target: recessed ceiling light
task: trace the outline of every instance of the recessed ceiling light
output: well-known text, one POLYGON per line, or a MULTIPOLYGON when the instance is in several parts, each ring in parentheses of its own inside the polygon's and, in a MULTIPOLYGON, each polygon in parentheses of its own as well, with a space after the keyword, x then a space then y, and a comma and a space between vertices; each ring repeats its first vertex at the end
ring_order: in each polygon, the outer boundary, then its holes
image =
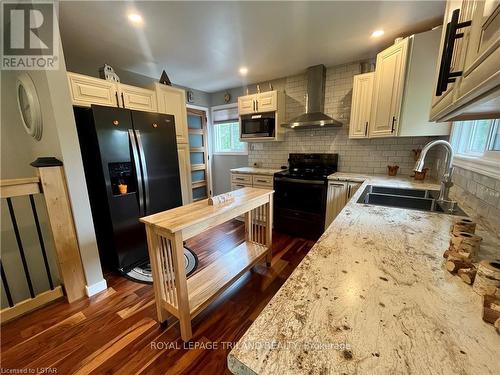
POLYGON ((372 32, 371 37, 379 37, 383 35, 384 35, 384 30, 376 30, 372 32))
POLYGON ((143 23, 143 19, 141 15, 137 13, 129 13, 128 16, 129 21, 136 25, 140 25, 143 23))
POLYGON ((246 75, 248 72, 248 68, 246 67, 242 67, 239 69, 239 73, 242 75, 246 75))

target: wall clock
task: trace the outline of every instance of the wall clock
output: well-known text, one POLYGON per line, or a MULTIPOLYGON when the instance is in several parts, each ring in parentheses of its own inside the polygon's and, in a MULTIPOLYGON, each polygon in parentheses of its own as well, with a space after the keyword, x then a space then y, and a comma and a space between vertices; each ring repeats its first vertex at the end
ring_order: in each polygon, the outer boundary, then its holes
POLYGON ((17 103, 23 126, 26 132, 36 140, 40 141, 42 137, 42 117, 40 104, 33 80, 31 78, 27 73, 22 73, 17 77, 16 90, 17 103))

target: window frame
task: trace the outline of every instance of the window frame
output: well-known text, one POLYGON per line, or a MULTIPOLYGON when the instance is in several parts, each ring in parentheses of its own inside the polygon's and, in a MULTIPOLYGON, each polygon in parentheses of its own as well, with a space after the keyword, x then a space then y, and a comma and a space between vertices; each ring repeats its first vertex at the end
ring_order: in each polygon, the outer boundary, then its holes
POLYGON ((453 165, 462 168, 500 180, 500 151, 491 151, 490 149, 494 140, 494 135, 500 126, 500 119, 491 119, 492 123, 490 127, 485 151, 478 153, 469 150, 473 139, 473 133, 475 129, 472 124, 464 124, 462 121, 453 123, 450 140, 454 150, 455 154, 453 165), (464 137, 466 137, 465 142, 468 142, 466 152, 458 152, 458 145, 464 141, 464 137))
MULTIPOLYGON (((248 155, 248 142, 241 142, 245 145, 244 150, 238 151, 233 149, 233 150, 226 152, 222 151, 217 151, 217 138, 216 140, 217 135, 216 126, 218 125, 230 123, 239 123, 239 118, 235 118, 233 119, 229 119, 222 121, 213 121, 211 125, 212 129, 211 128, 212 140, 211 138, 212 144, 212 151, 213 149, 212 155, 227 156, 244 156, 248 155)), ((237 109, 237 103, 234 104, 217 106, 212 108, 212 112, 223 109, 237 109)))

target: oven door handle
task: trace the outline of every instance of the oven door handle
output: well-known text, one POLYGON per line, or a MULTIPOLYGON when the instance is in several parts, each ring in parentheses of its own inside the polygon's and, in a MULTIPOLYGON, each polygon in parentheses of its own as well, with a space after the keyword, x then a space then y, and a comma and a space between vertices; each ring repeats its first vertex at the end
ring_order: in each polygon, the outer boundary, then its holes
POLYGON ((275 177, 275 181, 282 182, 290 182, 303 184, 320 185, 325 185, 325 181, 319 180, 310 180, 298 179, 283 177, 275 177))

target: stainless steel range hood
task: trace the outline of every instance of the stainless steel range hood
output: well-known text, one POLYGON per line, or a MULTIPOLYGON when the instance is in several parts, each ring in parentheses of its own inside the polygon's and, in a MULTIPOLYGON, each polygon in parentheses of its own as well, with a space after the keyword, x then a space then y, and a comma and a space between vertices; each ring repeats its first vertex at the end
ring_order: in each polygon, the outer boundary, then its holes
POLYGON ((332 118, 324 113, 325 84, 326 78, 326 69, 324 65, 318 65, 307 68, 307 81, 306 108, 306 112, 303 114, 292 119, 287 123, 282 124, 283 127, 296 129, 330 127, 338 127, 342 126, 342 123, 332 118))

